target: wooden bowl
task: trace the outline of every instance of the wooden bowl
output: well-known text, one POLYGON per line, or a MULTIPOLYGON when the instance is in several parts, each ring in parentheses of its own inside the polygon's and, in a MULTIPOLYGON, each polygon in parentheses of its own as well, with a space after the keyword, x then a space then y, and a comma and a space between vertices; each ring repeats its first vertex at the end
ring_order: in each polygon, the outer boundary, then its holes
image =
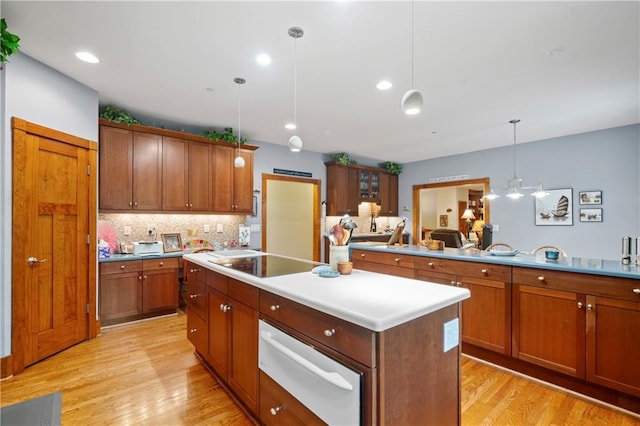
POLYGON ((347 275, 351 273, 353 268, 353 263, 349 261, 342 261, 337 263, 337 267, 340 274, 347 275))

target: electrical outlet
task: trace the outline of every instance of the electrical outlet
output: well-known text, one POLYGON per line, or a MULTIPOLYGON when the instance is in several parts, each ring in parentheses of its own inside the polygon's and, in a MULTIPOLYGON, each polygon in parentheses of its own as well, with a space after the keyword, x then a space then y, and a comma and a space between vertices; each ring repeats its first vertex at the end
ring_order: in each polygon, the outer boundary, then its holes
POLYGON ((210 231, 210 225, 206 224, 208 225, 204 225, 204 233, 209 233, 210 231))
POLYGON ((216 227, 216 232, 218 233, 222 233, 224 232, 223 225, 224 224, 217 224, 216 227))
POLYGON ((494 223, 492 228, 493 232, 499 232, 500 228, 499 225, 495 224, 494 223))
POLYGON ((149 224, 148 223, 147 228, 148 235, 152 235, 156 233, 156 228, 155 224, 149 224))
POLYGON ((124 230, 123 232, 125 236, 129 236, 131 233, 131 227, 129 226, 124 226, 124 230))

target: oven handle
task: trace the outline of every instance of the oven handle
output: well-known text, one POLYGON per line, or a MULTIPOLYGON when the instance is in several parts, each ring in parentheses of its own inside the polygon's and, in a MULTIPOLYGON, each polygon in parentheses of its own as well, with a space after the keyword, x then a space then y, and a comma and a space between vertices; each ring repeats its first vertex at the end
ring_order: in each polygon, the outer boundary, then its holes
POLYGON ((266 331, 261 331, 260 335, 263 340, 285 356, 309 371, 314 374, 337 387, 350 391, 353 390, 353 386, 342 376, 336 372, 328 372, 323 370, 305 358, 293 351, 274 339, 270 333, 266 331))

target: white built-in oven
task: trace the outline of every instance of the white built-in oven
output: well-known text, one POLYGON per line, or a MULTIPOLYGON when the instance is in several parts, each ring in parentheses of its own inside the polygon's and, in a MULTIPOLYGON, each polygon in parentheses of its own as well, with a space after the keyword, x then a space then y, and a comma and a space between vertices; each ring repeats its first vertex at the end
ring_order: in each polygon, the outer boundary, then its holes
POLYGON ((361 414, 362 374, 355 371, 320 352, 309 345, 297 339, 264 321, 259 320, 259 368, 325 422, 330 425, 361 425, 361 414))

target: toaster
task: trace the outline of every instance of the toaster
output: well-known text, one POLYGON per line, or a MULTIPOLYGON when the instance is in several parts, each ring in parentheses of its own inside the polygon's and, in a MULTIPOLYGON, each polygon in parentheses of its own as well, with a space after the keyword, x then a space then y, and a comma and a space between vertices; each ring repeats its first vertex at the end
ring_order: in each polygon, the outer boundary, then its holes
POLYGON ((138 242, 133 242, 133 254, 141 256, 149 255, 161 255, 163 252, 163 246, 162 242, 158 241, 142 241, 138 242))

